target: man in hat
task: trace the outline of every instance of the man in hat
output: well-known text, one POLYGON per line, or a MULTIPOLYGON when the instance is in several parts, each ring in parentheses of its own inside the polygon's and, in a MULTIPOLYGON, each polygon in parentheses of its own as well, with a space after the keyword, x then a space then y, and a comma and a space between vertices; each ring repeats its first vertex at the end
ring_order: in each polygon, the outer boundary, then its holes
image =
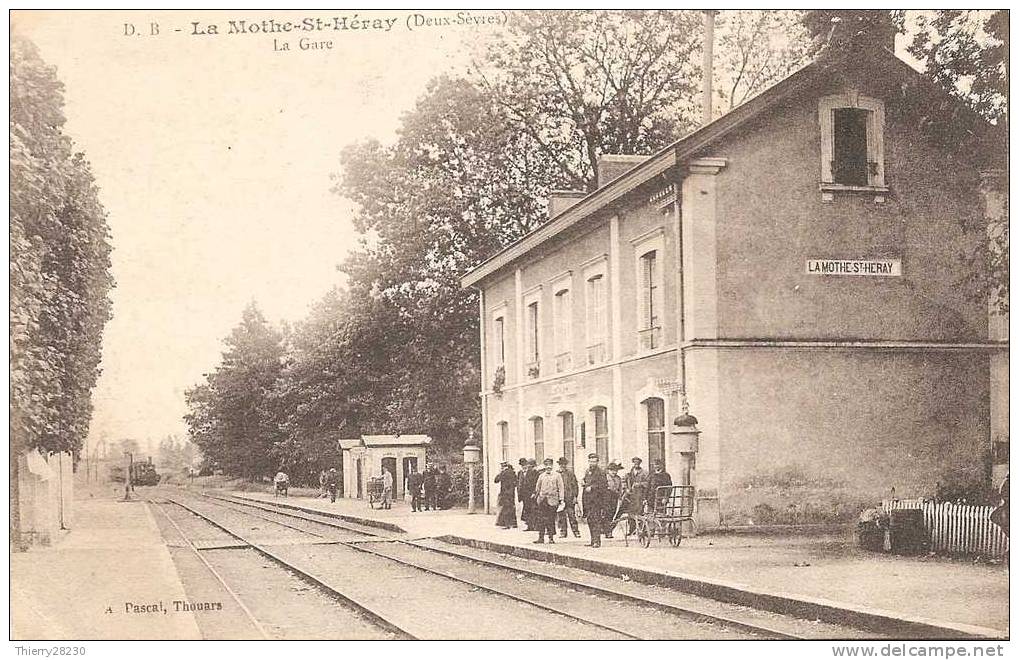
POLYGON ((548 536, 548 543, 555 543, 555 522, 557 513, 564 508, 565 487, 561 475, 553 470, 554 463, 551 457, 543 460, 543 470, 537 474, 534 493, 535 510, 534 514, 538 524, 539 538, 533 543, 544 543, 546 532, 548 536))
MULTIPOLYGON (((444 510, 448 508, 448 499, 452 484, 451 477, 447 471, 446 465, 440 465, 438 474, 436 476, 435 494, 437 507, 444 510)), ((511 500, 511 505, 515 506, 515 500, 511 500)), ((515 510, 514 512, 514 527, 515 525, 515 510)))
POLYGON ((663 459, 654 459, 652 466, 653 470, 648 479, 647 501, 649 510, 654 508, 655 499, 657 495, 657 488, 664 486, 672 486, 672 481, 671 476, 665 470, 665 465, 663 459))
POLYGON ((592 453, 588 455, 589 465, 582 482, 582 497, 583 511, 588 522, 591 538, 590 547, 600 547, 604 513, 604 509, 608 486, 606 474, 599 464, 599 457, 597 453, 592 453))
POLYGON ((411 496, 411 500, 412 512, 420 512, 422 509, 422 492, 424 480, 422 473, 418 472, 413 462, 410 466, 410 472, 406 478, 406 487, 411 496))
POLYGON ((331 503, 335 503, 338 491, 339 483, 339 475, 335 467, 331 467, 328 471, 326 475, 325 485, 330 496, 331 503))
POLYGON ((578 480, 569 465, 569 461, 565 456, 558 459, 558 471, 564 485, 564 501, 565 507, 558 514, 558 527, 562 538, 567 537, 567 526, 568 524, 575 537, 580 537, 579 527, 576 516, 576 502, 579 491, 578 480))
POLYGON ((615 461, 611 461, 606 467, 608 488, 605 511, 607 515, 607 521, 605 538, 613 538, 614 522, 617 518, 620 512, 622 502, 623 486, 622 478, 619 475, 619 471, 623 468, 621 464, 615 461))
POLYGON ((435 500, 436 482, 436 471, 434 465, 426 465, 424 472, 422 473, 423 481, 423 509, 426 511, 438 508, 435 500))
POLYGON ((522 468, 518 476, 517 486, 518 492, 518 498, 522 503, 521 519, 525 524, 525 531, 534 531, 537 524, 534 514, 535 507, 534 500, 534 494, 537 477, 536 463, 535 459, 520 459, 522 468))
POLYGON ((638 457, 632 457, 632 469, 626 474, 624 496, 625 500, 624 505, 626 512, 629 516, 628 527, 628 533, 632 534, 635 530, 635 518, 642 515, 647 492, 648 474, 642 467, 642 459, 638 457))
POLYGON ((494 480, 500 487, 497 502, 499 508, 496 523, 499 528, 508 529, 517 527, 516 512, 516 493, 517 475, 508 461, 504 461, 500 464, 501 470, 494 480))

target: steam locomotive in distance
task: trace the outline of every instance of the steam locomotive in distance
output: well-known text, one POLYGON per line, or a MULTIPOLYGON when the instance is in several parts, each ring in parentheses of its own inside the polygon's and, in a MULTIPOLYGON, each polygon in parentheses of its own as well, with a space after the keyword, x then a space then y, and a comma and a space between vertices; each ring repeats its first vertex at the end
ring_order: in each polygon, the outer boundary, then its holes
MULTIPOLYGON (((146 462, 133 462, 131 466, 131 483, 135 486, 153 486, 158 484, 160 480, 160 476, 156 471, 150 456, 146 462)), ((114 482, 124 482, 124 470, 122 466, 115 465, 110 468, 110 479, 114 482)))

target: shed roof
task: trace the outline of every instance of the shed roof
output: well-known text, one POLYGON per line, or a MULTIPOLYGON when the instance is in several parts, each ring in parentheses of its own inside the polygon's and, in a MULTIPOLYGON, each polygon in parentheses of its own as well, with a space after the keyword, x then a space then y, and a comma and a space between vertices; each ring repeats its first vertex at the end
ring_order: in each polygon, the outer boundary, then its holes
POLYGON ((361 439, 366 447, 403 446, 426 446, 431 444, 431 439, 428 435, 418 434, 401 435, 364 435, 361 439))
POLYGON ((342 438, 337 441, 341 450, 347 450, 355 448, 361 446, 362 442, 361 438, 346 439, 342 438))

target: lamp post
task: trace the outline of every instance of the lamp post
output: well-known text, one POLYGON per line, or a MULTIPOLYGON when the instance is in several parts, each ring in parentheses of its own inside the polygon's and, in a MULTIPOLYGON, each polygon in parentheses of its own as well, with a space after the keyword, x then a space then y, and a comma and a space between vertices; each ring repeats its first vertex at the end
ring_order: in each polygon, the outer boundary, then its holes
POLYGON ((474 482, 475 468, 480 459, 481 449, 474 439, 474 434, 473 429, 471 429, 463 449, 464 455, 464 461, 468 468, 468 514, 475 514, 475 487, 474 482))
POLYGON ((131 499, 130 495, 132 488, 132 479, 131 475, 133 463, 133 455, 129 452, 124 451, 125 465, 125 474, 124 472, 125 486, 124 501, 130 501, 131 499))

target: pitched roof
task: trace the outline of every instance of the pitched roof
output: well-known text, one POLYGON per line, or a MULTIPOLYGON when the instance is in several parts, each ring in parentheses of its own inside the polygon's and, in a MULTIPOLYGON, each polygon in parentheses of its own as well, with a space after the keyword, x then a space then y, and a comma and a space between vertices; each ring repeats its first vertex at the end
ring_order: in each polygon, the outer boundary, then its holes
MULTIPOLYGON (((819 80, 823 74, 845 63, 858 64, 866 57, 851 53, 836 54, 826 53, 729 112, 672 143, 604 186, 591 193, 560 213, 538 228, 522 237, 468 272, 461 279, 462 288, 474 286, 561 232, 604 209, 627 194, 677 165, 698 156, 704 149, 787 97, 819 80)), ((894 60, 893 69, 888 73, 901 77, 918 78, 922 75, 885 48, 874 51, 883 61, 894 60)))

